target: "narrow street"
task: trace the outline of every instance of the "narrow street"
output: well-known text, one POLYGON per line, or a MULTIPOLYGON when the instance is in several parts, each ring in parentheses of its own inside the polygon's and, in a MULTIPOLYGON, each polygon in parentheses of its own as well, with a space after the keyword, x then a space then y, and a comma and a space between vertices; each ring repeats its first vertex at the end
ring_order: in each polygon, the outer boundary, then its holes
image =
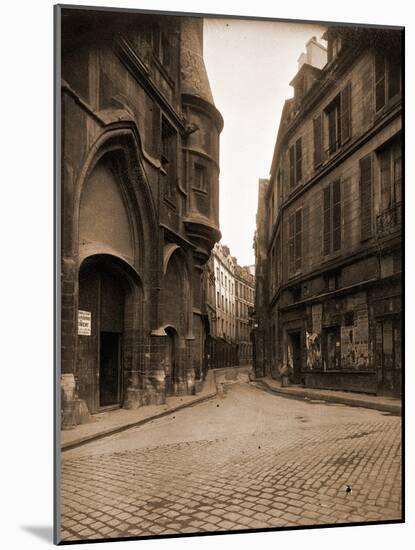
POLYGON ((62 453, 62 540, 68 540, 253 529, 400 519, 401 477, 400 417, 362 408, 302 401, 272 395, 250 384, 237 384, 227 387, 224 395, 116 435, 62 453), (346 494, 346 484, 352 486, 352 494, 346 494))

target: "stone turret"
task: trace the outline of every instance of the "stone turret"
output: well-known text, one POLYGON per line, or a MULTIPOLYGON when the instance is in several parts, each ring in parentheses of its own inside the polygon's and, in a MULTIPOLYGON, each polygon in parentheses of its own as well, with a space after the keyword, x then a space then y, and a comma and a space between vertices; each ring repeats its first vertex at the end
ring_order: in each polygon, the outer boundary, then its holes
POLYGON ((184 222, 189 238, 197 248, 195 254, 201 267, 208 259, 212 248, 221 236, 219 229, 219 136, 223 126, 222 116, 215 107, 203 57, 203 18, 195 17, 186 17, 181 19, 181 83, 183 111, 187 120, 188 134, 183 147, 186 153, 186 173, 188 197, 187 202, 187 216, 184 222))

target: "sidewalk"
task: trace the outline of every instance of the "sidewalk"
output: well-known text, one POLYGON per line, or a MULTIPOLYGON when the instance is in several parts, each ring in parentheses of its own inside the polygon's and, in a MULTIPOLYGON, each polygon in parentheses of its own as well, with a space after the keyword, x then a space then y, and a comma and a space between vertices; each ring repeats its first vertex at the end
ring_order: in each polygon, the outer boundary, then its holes
POLYGON ((397 398, 364 394, 337 390, 331 390, 307 388, 296 386, 282 387, 280 382, 270 377, 255 378, 253 383, 258 386, 262 386, 266 389, 284 397, 309 400, 311 401, 315 400, 373 409, 400 415, 401 413, 401 400, 397 398))
POLYGON ((72 429, 61 431, 61 451, 68 450, 94 440, 110 435, 141 425, 179 410, 193 405, 214 397, 217 393, 215 379, 213 371, 209 371, 203 384, 203 388, 198 394, 189 396, 177 396, 166 398, 166 404, 146 406, 135 410, 120 409, 96 414, 92 416, 93 421, 85 424, 79 425, 72 429))

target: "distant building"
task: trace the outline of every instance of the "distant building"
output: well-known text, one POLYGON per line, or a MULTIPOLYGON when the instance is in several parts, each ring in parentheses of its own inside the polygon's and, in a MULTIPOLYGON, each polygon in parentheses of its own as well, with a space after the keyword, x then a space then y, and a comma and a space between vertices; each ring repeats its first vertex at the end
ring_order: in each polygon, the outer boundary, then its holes
POLYGON ((211 346, 207 354, 210 369, 222 366, 233 366, 252 363, 252 346, 250 338, 250 317, 254 303, 254 276, 250 274, 248 268, 239 266, 236 258, 232 256, 228 247, 219 243, 214 246, 210 259, 205 269, 205 279, 206 313, 208 318, 211 341, 211 346), (212 304, 212 292, 214 292, 215 300, 212 304))
POLYGON ((251 338, 252 322, 252 317, 254 308, 255 292, 255 277, 250 272, 249 268, 236 265, 234 270, 235 282, 235 338, 238 345, 238 356, 240 365, 252 365, 252 343, 251 338))
POLYGON ((373 393, 401 395, 402 242, 402 36, 401 31, 332 26, 323 37, 327 40, 327 63, 321 63, 323 49, 313 40, 307 44, 307 53, 299 57, 299 71, 291 82, 295 96, 285 102, 274 151, 269 182, 260 181, 256 236, 255 240, 257 295, 255 313, 255 366, 258 373, 269 373, 276 378, 282 364, 293 368, 293 381, 311 387, 343 389, 373 393))

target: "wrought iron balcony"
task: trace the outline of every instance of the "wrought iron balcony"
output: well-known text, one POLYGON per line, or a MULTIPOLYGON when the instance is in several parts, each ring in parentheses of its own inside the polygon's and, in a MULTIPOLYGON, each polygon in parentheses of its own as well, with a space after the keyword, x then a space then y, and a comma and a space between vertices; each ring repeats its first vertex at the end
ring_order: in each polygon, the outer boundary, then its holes
POLYGON ((378 233, 388 233, 393 232, 400 228, 401 222, 401 212, 402 204, 399 202, 382 211, 381 213, 376 216, 376 228, 378 233))

